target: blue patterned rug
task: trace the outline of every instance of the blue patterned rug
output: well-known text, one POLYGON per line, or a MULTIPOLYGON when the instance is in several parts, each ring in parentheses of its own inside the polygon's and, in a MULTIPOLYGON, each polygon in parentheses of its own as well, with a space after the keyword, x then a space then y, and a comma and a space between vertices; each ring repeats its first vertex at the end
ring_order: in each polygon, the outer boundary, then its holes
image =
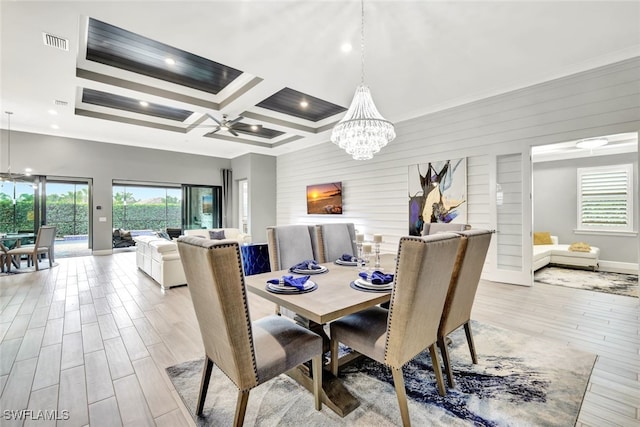
MULTIPOLYGON (((457 389, 450 389, 446 397, 440 397, 437 392, 430 358, 426 350, 405 366, 404 375, 409 401, 409 411, 413 426, 571 426, 575 424, 595 359, 594 355, 569 348, 564 345, 473 321, 472 327, 479 359, 479 365, 472 365, 463 330, 451 334, 452 342, 450 349, 457 389)), ((288 377, 283 375, 252 390, 249 397, 245 425, 275 426, 393 426, 402 424, 390 370, 370 360, 362 359, 342 371, 340 376, 349 390, 362 404, 345 418, 341 418, 324 405, 321 412, 314 411, 312 395, 288 377)), ((231 425, 233 417, 237 390, 226 376, 214 368, 203 417, 198 419, 198 425, 231 425)), ((167 373, 188 409, 193 412, 201 376, 202 359, 167 368, 167 373)))
POLYGON ((535 282, 547 284, 606 293, 635 297, 639 297, 638 275, 598 271, 594 272, 585 270, 564 268, 552 266, 547 266, 533 273, 535 282))

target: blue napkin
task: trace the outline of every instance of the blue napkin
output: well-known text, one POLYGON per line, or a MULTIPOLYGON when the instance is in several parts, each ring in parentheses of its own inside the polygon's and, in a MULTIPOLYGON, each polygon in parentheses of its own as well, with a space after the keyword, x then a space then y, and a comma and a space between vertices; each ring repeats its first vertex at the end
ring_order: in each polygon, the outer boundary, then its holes
POLYGON ((367 272, 362 272, 358 275, 365 280, 369 281, 373 284, 387 284, 392 282, 394 278, 394 274, 386 274, 380 271, 376 270, 371 273, 371 275, 367 275, 367 272))
POLYGON ((291 286, 296 288, 300 290, 304 290, 304 284, 309 280, 310 276, 305 276, 293 278, 295 277, 288 275, 283 277, 279 279, 273 279, 266 281, 269 283, 278 285, 282 285, 291 286))
POLYGON ((314 260, 305 260, 291 267, 290 267, 289 271, 300 270, 317 270, 323 268, 314 260))
POLYGON ((342 255, 340 259, 341 261, 350 262, 356 262, 358 261, 357 257, 351 255, 351 254, 346 253, 342 255))

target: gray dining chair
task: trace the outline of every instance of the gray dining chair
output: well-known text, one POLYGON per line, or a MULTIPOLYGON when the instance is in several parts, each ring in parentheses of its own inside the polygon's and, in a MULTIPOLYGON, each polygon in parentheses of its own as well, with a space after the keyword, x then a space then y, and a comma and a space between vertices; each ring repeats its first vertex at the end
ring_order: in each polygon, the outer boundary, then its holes
POLYGON ((355 227, 353 223, 329 223, 327 224, 320 224, 316 225, 316 235, 318 254, 318 262, 322 263, 334 261, 339 258, 344 254, 349 254, 353 256, 357 256, 357 250, 355 242, 355 227))
POLYGON ((438 343, 443 359, 443 363, 450 388, 455 387, 447 344, 447 336, 463 325, 473 364, 477 364, 477 356, 470 324, 472 308, 481 275, 492 236, 492 232, 488 230, 476 229, 457 233, 463 237, 457 256, 442 316, 438 330, 438 343))
POLYGON ((391 294, 390 308, 372 307, 336 320, 330 324, 331 348, 331 368, 334 375, 338 375, 338 351, 340 342, 358 352, 389 367, 392 373, 403 425, 410 426, 410 421, 402 368, 408 362, 425 349, 429 349, 439 394, 444 396, 446 392, 436 349, 437 333, 461 237, 451 232, 421 237, 402 237, 399 244, 394 284, 391 294))
POLYGON ((312 259, 318 261, 316 232, 314 225, 285 225, 281 226, 273 226, 267 227, 267 239, 271 270, 272 271, 287 269, 303 261, 312 259))
POLYGON ((321 410, 320 391, 322 380, 322 339, 316 334, 280 316, 273 315, 251 322, 249 312, 239 242, 230 240, 212 240, 189 236, 183 236, 176 241, 205 349, 205 358, 198 400, 196 406, 196 415, 202 414, 214 363, 236 386, 238 391, 234 422, 234 426, 242 426, 250 390, 263 383, 311 359, 315 408, 321 410))
POLYGON ((56 230, 56 226, 41 226, 38 230, 36 240, 34 245, 23 246, 17 247, 6 252, 5 256, 6 260, 7 271, 10 271, 13 258, 20 259, 23 255, 27 256, 27 265, 34 264, 36 270, 39 270, 39 256, 42 254, 46 254, 49 262, 49 266, 52 267, 54 260, 54 249, 56 230))
POLYGON ((471 228, 471 226, 467 224, 461 223, 424 223, 422 231, 422 236, 427 235, 434 234, 442 232, 455 232, 467 230, 471 228))

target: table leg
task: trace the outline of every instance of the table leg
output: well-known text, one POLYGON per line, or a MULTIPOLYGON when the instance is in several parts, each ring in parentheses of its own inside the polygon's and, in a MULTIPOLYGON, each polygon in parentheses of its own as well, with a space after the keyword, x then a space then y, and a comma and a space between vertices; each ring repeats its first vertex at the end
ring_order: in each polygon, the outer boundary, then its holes
MULTIPOLYGON (((330 372, 328 361, 325 361, 323 372, 321 396, 322 402, 343 418, 359 406, 360 401, 348 391, 340 379, 339 379, 330 372)), ((324 329, 324 325, 317 323, 298 315, 294 318, 297 323, 321 336, 323 340, 323 352, 330 352, 330 339, 324 329)), ((313 380, 308 366, 302 365, 287 372, 289 376, 311 392, 313 392, 313 380)))

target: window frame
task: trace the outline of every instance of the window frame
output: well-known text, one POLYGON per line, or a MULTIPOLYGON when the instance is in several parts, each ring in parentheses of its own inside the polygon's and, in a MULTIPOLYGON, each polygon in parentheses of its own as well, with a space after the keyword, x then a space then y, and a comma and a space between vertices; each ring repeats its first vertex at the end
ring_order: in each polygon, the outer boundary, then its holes
POLYGON ((618 164, 614 165, 577 168, 577 231, 586 232, 590 231, 601 232, 634 232, 634 176, 633 164, 618 164), (613 173, 611 172, 626 173, 626 225, 604 224, 606 223, 586 224, 583 221, 583 205, 584 201, 582 191, 584 175, 591 175, 613 173))

